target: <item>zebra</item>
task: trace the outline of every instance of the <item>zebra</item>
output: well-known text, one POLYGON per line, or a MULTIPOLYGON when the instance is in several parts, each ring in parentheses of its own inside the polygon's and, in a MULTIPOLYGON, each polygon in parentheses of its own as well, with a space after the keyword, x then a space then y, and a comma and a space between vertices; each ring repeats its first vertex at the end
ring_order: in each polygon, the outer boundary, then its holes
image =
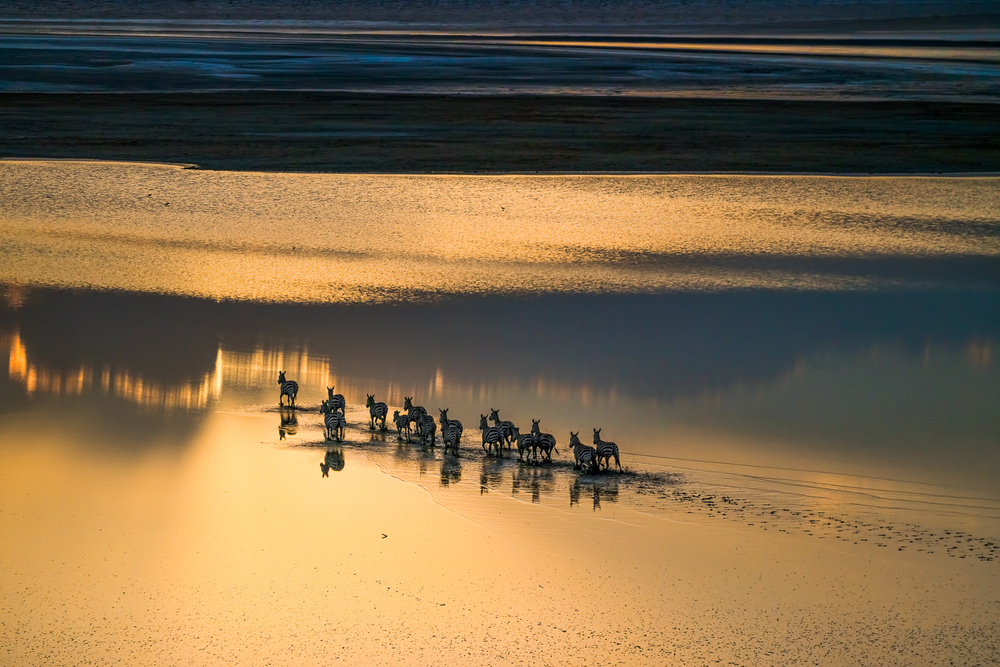
POLYGON ((460 420, 448 419, 448 408, 445 409, 439 409, 440 417, 440 421, 442 429, 442 437, 444 437, 445 429, 453 425, 457 430, 456 447, 459 443, 464 430, 464 428, 460 420))
POLYGON ((489 418, 500 431, 509 450, 513 439, 513 434, 514 424, 510 421, 502 421, 497 410, 491 408, 491 413, 489 418))
POLYGON ((481 415, 480 426, 482 433, 482 446, 488 455, 491 451, 493 446, 496 446, 497 452, 497 456, 501 456, 502 436, 498 427, 489 425, 485 415, 481 415))
POLYGON ((513 439, 516 444, 519 456, 519 457, 523 462, 523 454, 528 453, 530 461, 536 447, 534 434, 530 433, 521 435, 517 427, 514 427, 513 432, 513 439))
POLYGON ((619 457, 619 449, 616 443, 607 441, 603 441, 600 437, 600 429, 595 428, 593 441, 596 448, 596 464, 598 468, 602 458, 605 464, 605 470, 609 470, 612 455, 620 472, 622 470, 619 457))
POLYGON ((424 443, 427 444, 427 440, 430 439, 430 445, 433 446, 436 441, 436 425, 432 417, 425 413, 418 418, 417 425, 417 431, 424 443))
POLYGON ((333 394, 334 387, 327 387, 328 397, 328 401, 332 410, 339 410, 343 416, 345 414, 346 402, 342 394, 333 394))
POLYGON ((422 406, 414 406, 412 402, 412 397, 404 397, 404 408, 407 412, 407 415, 411 422, 417 423, 421 415, 426 416, 428 411, 422 406))
POLYGON ((367 395, 366 407, 369 407, 370 417, 370 430, 374 430, 376 420, 380 420, 380 431, 386 431, 387 404, 383 402, 376 402, 373 395, 367 395))
POLYGON ((444 446, 445 453, 450 447, 456 455, 458 454, 460 434, 459 428, 455 425, 455 421, 451 421, 446 424, 442 422, 441 434, 444 446))
POLYGON ((400 440, 405 429, 407 442, 409 442, 410 436, 410 420, 408 415, 404 414, 400 414, 400 411, 396 410, 393 417, 397 430, 397 436, 400 440))
POLYGON ((326 430, 325 435, 326 439, 335 439, 342 441, 344 437, 344 429, 346 425, 346 420, 343 414, 339 413, 331 407, 328 401, 323 401, 319 410, 320 413, 324 415, 324 422, 326 430))
POLYGON ((298 383, 292 380, 286 380, 284 371, 279 371, 278 379, 277 381, 280 386, 279 402, 279 406, 283 405, 283 398, 287 395, 290 399, 291 407, 295 410, 295 401, 298 389, 298 383))
POLYGON ((574 465, 574 469, 579 469, 583 468, 586 472, 595 472, 597 463, 597 453, 596 449, 590 446, 582 444, 578 437, 579 432, 576 433, 570 432, 570 440, 569 444, 573 452, 575 461, 574 465))
POLYGON ((540 420, 536 420, 532 419, 532 427, 531 432, 535 441, 535 459, 537 462, 537 454, 539 450, 544 454, 544 461, 551 462, 551 455, 554 450, 557 454, 555 437, 551 434, 547 433, 542 433, 539 428, 540 420))

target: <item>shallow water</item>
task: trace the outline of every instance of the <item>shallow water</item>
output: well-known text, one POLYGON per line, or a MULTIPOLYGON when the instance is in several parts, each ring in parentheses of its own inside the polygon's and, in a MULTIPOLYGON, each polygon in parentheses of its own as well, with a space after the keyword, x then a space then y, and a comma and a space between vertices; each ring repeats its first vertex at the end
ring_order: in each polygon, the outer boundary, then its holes
POLYGON ((9 620, 0 654, 13 663, 330 661, 482 662, 703 662, 988 663, 1000 655, 995 611, 1000 553, 998 313, 996 179, 764 177, 396 177, 210 173, 155 166, 4 162, 2 175, 0 344, 10 355, 0 386, 0 521, 11 545, 3 554, 0 604, 9 620), (366 394, 400 408, 405 397, 465 422, 465 440, 459 456, 368 429, 366 394), (483 454, 475 425, 492 407, 525 429, 535 418, 559 440, 553 463, 537 465, 483 454), (624 471, 585 476, 573 470, 566 446, 571 429, 589 443, 594 427, 621 446, 624 471), (349 426, 344 443, 325 441, 317 406, 332 385, 347 398, 349 426), (299 381, 299 411, 277 408, 277 371, 299 381))
POLYGON ((26 92, 164 92, 238 90, 287 90, 462 94, 572 94, 844 100, 859 99, 995 101, 1000 62, 995 30, 986 28, 957 35, 943 32, 909 33, 748 35, 729 32, 706 36, 676 35, 677 27, 621 28, 622 33, 607 39, 607 28, 589 32, 585 27, 556 26, 550 29, 501 30, 436 27, 400 30, 398 26, 352 26, 333 23, 285 22, 0 20, 0 90, 26 92))

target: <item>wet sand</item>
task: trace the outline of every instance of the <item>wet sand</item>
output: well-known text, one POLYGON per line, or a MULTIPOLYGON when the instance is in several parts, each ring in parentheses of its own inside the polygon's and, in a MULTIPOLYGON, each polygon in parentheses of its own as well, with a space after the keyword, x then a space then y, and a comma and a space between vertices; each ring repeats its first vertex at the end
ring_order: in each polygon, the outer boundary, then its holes
POLYGON ((854 103, 758 100, 679 100, 618 97, 379 95, 304 93, 233 92, 214 94, 0 94, 0 155, 11 157, 66 157, 194 163, 205 169, 363 173, 646 171, 730 171, 879 173, 1000 172, 1000 116, 996 105, 917 102, 864 102, 854 103))

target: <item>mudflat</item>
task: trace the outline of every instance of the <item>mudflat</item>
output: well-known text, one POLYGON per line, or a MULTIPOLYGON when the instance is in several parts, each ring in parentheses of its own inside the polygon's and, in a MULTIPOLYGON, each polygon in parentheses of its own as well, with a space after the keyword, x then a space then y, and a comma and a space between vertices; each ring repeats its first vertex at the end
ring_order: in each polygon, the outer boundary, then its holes
POLYGON ((206 169, 369 173, 643 171, 900 172, 1000 172, 1000 110, 996 104, 919 101, 813 101, 554 95, 462 95, 307 92, 226 91, 218 93, 58 94, 0 93, 0 155, 8 157, 61 157, 194 163, 206 169))

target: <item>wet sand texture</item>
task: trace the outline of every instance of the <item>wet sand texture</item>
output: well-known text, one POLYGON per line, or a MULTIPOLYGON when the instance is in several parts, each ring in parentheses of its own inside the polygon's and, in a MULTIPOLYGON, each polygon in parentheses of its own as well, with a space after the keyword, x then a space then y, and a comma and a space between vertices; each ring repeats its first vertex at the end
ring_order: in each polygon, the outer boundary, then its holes
POLYGON ((207 169, 394 173, 508 171, 665 171, 938 172, 1000 171, 1000 110, 993 104, 707 100, 556 96, 462 96, 235 92, 215 94, 0 94, 0 155, 190 162, 207 169))

